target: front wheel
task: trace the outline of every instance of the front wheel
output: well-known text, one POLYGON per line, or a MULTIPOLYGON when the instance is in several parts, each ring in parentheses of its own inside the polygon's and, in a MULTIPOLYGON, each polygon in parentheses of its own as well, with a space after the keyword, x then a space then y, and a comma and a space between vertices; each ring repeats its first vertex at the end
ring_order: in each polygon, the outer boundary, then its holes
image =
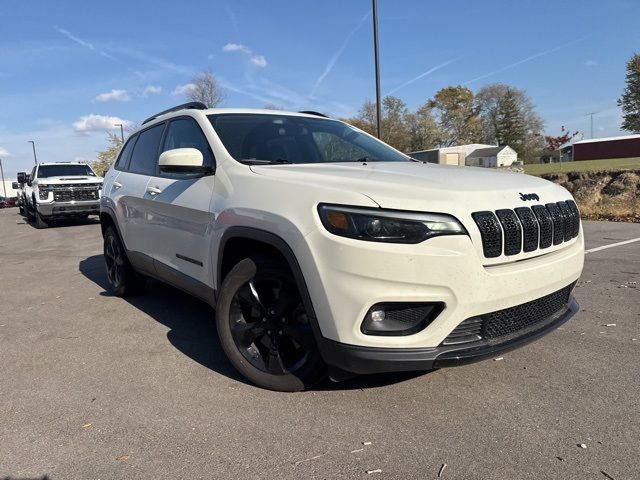
POLYGON ((48 228, 49 224, 48 223, 43 217, 36 209, 35 212, 35 225, 37 229, 43 229, 48 228))
POLYGON ((292 274, 286 265, 267 256, 255 256, 241 261, 227 274, 222 285, 216 309, 216 325, 221 344, 229 360, 242 375, 258 386, 272 390, 291 392, 304 390, 316 384, 326 376, 326 368, 318 350, 308 316, 292 274))
POLYGON ((106 268, 106 272, 109 289, 113 295, 123 297, 140 292, 143 288, 145 283, 144 278, 137 274, 134 270, 128 259, 123 245, 117 232, 113 226, 106 227, 104 235, 104 256, 106 268))

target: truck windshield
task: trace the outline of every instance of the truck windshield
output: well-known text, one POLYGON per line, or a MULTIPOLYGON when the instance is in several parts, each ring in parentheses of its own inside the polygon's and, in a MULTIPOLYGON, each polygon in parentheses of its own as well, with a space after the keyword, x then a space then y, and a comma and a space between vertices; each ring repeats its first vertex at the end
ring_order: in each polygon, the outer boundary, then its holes
POLYGON ((66 176, 96 176, 95 174, 88 165, 78 164, 62 164, 58 165, 41 165, 38 169, 37 178, 61 177, 66 176))
POLYGON ((238 161, 249 164, 274 164, 293 163, 298 164, 348 162, 405 162, 411 160, 382 142, 367 135, 347 124, 329 119, 273 114, 250 114, 216 114, 207 116, 229 154, 238 161))

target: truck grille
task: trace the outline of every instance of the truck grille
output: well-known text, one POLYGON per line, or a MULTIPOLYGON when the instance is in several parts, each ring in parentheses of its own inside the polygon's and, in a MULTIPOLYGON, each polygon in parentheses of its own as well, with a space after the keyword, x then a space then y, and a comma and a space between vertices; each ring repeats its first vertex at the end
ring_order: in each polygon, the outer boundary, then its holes
POLYGON ((484 255, 488 258, 494 258, 503 255, 516 255, 522 251, 529 252, 566 242, 577 236, 580 229, 580 217, 578 209, 573 200, 543 205, 536 205, 531 208, 527 207, 519 207, 514 210, 506 209, 497 210, 495 213, 490 211, 474 212, 472 216, 478 227, 482 238, 484 255))
POLYGON ((99 193, 98 189, 93 188, 91 189, 83 188, 81 189, 76 189, 54 190, 54 201, 59 202, 80 201, 84 201, 99 200, 99 193))
POLYGON ((470 318, 460 323, 443 342, 444 345, 450 345, 484 340, 491 341, 497 339, 502 339, 535 327, 543 325, 565 311, 569 303, 571 292, 576 283, 572 284, 560 290, 535 300, 516 306, 470 318))

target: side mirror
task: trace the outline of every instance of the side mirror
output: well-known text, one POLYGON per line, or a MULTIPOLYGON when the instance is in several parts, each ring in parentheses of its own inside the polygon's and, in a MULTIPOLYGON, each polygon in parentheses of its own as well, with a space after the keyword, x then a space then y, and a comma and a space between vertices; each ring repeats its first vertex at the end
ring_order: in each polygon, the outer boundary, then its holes
POLYGON ((17 182, 12 182, 12 189, 14 190, 18 190, 20 188, 20 184, 17 182))
POLYGON ((26 179, 27 175, 26 172, 18 172, 17 175, 17 182, 21 184, 22 184, 26 183, 26 179))
POLYGON ((203 156, 201 152, 194 148, 179 148, 166 151, 161 154, 159 158, 159 166, 161 172, 170 173, 200 173, 202 174, 209 173, 211 169, 203 165, 203 156))

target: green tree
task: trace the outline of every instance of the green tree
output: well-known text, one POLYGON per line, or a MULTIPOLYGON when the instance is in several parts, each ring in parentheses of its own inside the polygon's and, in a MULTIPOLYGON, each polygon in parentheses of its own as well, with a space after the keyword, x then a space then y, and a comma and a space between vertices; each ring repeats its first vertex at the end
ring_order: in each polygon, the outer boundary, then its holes
POLYGON ((465 86, 449 86, 438 91, 428 105, 433 112, 440 129, 440 146, 448 146, 472 143, 477 143, 480 139, 482 131, 482 122, 479 116, 475 105, 473 92, 465 86))
POLYGON ((627 63, 626 68, 626 86, 621 98, 618 99, 617 104, 621 107, 623 116, 622 129, 636 133, 640 133, 640 55, 635 53, 627 63))
MULTIPOLYGON (((398 150, 407 152, 410 148, 411 142, 408 124, 408 117, 410 113, 405 103, 397 97, 387 96, 382 101, 382 110, 381 139, 398 150)), ((361 108, 355 117, 342 119, 346 122, 372 135, 377 135, 376 122, 376 112, 375 103, 370 101, 366 101, 361 108)))
POLYGON ((97 152, 97 160, 92 163, 91 165, 95 172, 100 176, 104 176, 110 167, 115 161, 123 144, 122 140, 120 135, 109 132, 107 132, 108 147, 104 150, 97 152))
POLYGON ((414 113, 409 113, 406 118, 407 127, 409 136, 409 151, 418 151, 431 149, 437 147, 442 136, 440 130, 434 118, 428 103, 422 106, 414 113))
POLYGON ((498 130, 500 103, 504 103, 504 98, 507 93, 514 98, 517 105, 518 117, 524 129, 524 136, 521 145, 511 145, 518 153, 520 159, 527 163, 537 162, 540 155, 545 146, 543 137, 544 123, 537 112, 533 103, 523 90, 504 84, 497 83, 488 85, 480 89, 475 96, 477 109, 482 120, 482 131, 481 142, 489 144, 496 144, 500 142, 498 130))
POLYGON ((504 96, 498 101, 496 133, 498 145, 507 145, 513 148, 516 152, 521 153, 521 149, 525 142, 525 131, 524 122, 515 93, 511 89, 507 89, 504 96))

